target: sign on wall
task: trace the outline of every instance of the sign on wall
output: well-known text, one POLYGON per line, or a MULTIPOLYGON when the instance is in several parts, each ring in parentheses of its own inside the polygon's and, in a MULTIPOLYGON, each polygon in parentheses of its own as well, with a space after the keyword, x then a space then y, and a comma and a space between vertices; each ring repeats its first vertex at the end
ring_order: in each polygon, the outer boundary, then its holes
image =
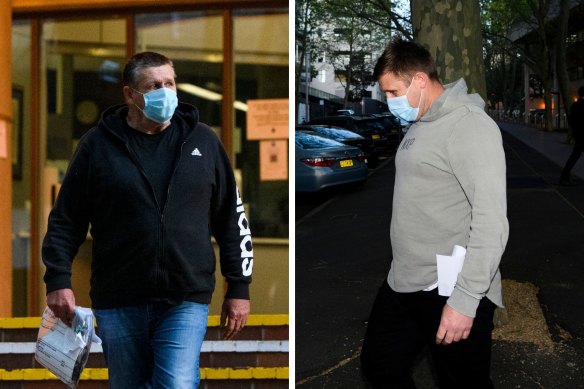
POLYGON ((288 99, 264 99, 262 100, 248 100, 247 121, 247 140, 260 140, 260 181, 288 180, 288 140, 289 134, 289 103, 288 99))
POLYGON ((247 140, 287 139, 289 135, 289 129, 288 125, 289 121, 289 99, 264 99, 260 100, 247 100, 248 109, 247 114, 247 140))
POLYGON ((265 140, 260 142, 260 180, 264 181, 275 180, 286 180, 288 177, 288 145, 287 140, 265 140))

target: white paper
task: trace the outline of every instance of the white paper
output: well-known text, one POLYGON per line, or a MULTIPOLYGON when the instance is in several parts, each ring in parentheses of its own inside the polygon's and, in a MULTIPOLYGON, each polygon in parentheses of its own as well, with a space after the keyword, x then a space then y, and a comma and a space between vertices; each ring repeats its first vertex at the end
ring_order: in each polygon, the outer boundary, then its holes
POLYGON ((450 296, 452 293, 457 280, 457 277, 461 270, 465 259, 466 249, 460 246, 455 245, 451 256, 440 255, 436 255, 437 263, 438 289, 439 295, 446 296, 450 296))
POLYGON ((53 312, 47 307, 44 311, 37 339, 35 358, 39 363, 48 369, 72 389, 76 387, 83 369, 87 361, 92 342, 101 343, 100 339, 94 334, 93 313, 89 308, 76 307, 72 327, 68 326, 54 316, 53 312))

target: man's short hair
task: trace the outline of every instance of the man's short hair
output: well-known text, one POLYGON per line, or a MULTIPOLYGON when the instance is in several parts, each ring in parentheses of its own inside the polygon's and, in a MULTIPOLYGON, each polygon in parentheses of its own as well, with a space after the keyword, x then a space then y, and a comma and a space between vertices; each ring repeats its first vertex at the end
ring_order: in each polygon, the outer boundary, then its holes
POLYGON ((153 67, 157 67, 167 65, 173 66, 172 61, 164 55, 154 52, 142 52, 134 55, 126 64, 123 73, 123 85, 133 87, 137 86, 141 72, 144 68, 153 67))
POLYGON ((411 41, 407 41, 400 37, 396 37, 389 42, 376 64, 373 75, 374 79, 377 80, 385 74, 392 73, 409 85, 415 73, 419 71, 427 74, 431 80, 440 82, 436 67, 435 61, 428 50, 422 46, 411 41))

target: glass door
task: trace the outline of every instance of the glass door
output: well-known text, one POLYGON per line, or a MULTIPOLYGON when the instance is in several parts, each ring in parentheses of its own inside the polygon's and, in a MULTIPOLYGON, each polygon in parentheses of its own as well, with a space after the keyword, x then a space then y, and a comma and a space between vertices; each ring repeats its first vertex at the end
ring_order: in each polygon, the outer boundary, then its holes
MULTIPOLYGON (((80 138, 90 129, 96 125, 103 110, 110 106, 123 103, 121 75, 125 61, 126 47, 126 19, 91 19, 89 20, 67 20, 59 21, 47 20, 42 23, 41 48, 41 146, 40 150, 41 156, 41 213, 40 217, 41 225, 45 229, 50 210, 54 202, 67 167, 80 138)), ((89 295, 89 284, 91 257, 91 242, 89 238, 81 247, 73 265, 73 287, 75 291, 76 303, 81 306, 90 306, 89 295)), ((40 287, 39 295, 39 301, 44 301, 44 288, 40 287)), ((39 283, 43 286, 41 273, 39 283)), ((42 230, 41 239, 46 231, 42 230)))

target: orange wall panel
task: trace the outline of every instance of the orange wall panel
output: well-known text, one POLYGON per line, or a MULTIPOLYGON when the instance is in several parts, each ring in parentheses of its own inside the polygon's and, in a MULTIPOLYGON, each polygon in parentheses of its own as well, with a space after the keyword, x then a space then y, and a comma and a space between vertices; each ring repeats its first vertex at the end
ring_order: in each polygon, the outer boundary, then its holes
POLYGON ((183 6, 198 4, 208 6, 227 6, 232 5, 243 6, 261 3, 270 3, 279 4, 279 6, 285 6, 289 3, 285 0, 260 1, 256 0, 167 0, 163 2, 159 0, 12 0, 12 4, 13 12, 17 15, 21 13, 40 12, 69 11, 93 9, 109 10, 143 7, 154 7, 158 8, 162 7, 183 6))
MULTIPOLYGON (((0 271, 1 277, 0 282, 0 317, 12 316, 12 163, 10 147, 11 143, 10 130, 12 121, 11 68, 11 55, 0 55, 0 68, 2 72, 0 79, 0 119, 3 130, 1 134, 0 145, 3 149, 0 155, 0 271)), ((11 16, 10 7, 0 5, 0 53, 11 53, 11 16)))

